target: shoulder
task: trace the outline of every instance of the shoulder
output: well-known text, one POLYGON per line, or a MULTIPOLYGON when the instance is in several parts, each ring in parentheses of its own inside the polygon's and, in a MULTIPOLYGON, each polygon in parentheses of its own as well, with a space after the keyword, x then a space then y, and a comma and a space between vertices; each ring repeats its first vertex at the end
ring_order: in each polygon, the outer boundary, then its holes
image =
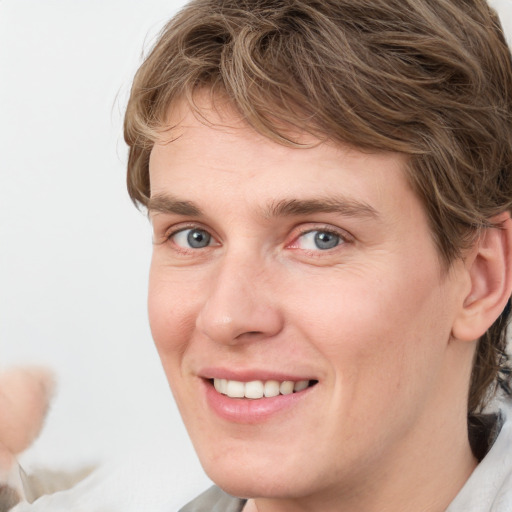
POLYGON ((179 512, 241 512, 243 507, 246 501, 229 495, 216 486, 213 486, 182 508, 179 512))

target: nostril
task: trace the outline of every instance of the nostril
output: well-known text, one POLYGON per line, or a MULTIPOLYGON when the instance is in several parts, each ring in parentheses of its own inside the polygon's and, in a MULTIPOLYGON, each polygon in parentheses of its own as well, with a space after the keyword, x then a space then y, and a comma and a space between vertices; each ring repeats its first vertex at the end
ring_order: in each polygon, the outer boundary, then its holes
POLYGON ((259 331, 250 331, 242 333, 235 338, 239 339, 237 338, 248 337, 253 337, 263 334, 259 331))

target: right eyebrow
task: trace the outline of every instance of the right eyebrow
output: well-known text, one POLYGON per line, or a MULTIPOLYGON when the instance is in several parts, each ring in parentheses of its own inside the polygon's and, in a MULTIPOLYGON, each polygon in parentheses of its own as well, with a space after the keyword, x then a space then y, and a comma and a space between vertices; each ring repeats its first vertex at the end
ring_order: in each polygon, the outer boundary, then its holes
POLYGON ((196 205, 193 202, 180 200, 171 195, 163 194, 158 194, 150 197, 147 206, 148 213, 161 213, 174 214, 195 217, 203 216, 202 210, 196 205))

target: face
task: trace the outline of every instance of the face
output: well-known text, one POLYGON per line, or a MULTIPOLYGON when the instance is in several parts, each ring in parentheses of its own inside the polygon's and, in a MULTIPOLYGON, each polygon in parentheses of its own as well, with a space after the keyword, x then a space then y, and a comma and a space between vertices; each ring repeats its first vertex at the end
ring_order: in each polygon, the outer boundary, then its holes
POLYGON ((151 193, 150 214, 154 231, 154 251, 150 273, 149 312, 153 336, 175 399, 204 468, 212 479, 230 493, 241 496, 307 496, 364 480, 432 435, 432 418, 452 396, 447 368, 451 327, 464 291, 457 266, 448 273, 442 270, 422 206, 410 188, 404 174, 405 157, 389 153, 371 154, 324 142, 308 149, 284 147, 261 136, 243 123, 227 107, 220 113, 206 112, 213 125, 202 124, 182 103, 169 122, 177 125, 172 142, 154 145, 150 165, 151 193))

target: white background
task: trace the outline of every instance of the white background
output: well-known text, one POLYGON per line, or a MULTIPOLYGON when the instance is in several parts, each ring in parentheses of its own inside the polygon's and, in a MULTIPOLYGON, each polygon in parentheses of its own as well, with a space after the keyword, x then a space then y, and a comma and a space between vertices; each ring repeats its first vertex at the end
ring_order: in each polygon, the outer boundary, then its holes
POLYGON ((145 216, 133 208, 125 189, 126 148, 122 138, 122 115, 134 72, 158 31, 183 2, 163 0, 0 0, 0 368, 31 362, 47 364, 57 373, 58 391, 40 440, 23 457, 24 466, 42 465, 53 468, 67 468, 127 455, 135 457, 156 447, 169 461, 170 492, 184 496, 178 502, 184 501, 207 485, 178 415, 149 333, 146 309, 146 284, 151 248, 150 226, 145 216))
MULTIPOLYGON (((125 190, 126 148, 122 139, 122 114, 134 71, 165 21, 185 2, 178 0, 0 0, 0 369, 19 363, 39 362, 54 368, 58 379, 58 392, 40 439, 23 457, 25 465, 41 464, 55 468, 78 466, 86 462, 104 461, 126 454, 150 453, 157 447, 158 455, 168 462, 169 491, 179 504, 207 485, 178 415, 152 343, 146 315, 146 285, 151 247, 150 229, 146 218, 132 206, 125 190)), ((495 1, 508 33, 512 35, 512 0, 495 1)))

